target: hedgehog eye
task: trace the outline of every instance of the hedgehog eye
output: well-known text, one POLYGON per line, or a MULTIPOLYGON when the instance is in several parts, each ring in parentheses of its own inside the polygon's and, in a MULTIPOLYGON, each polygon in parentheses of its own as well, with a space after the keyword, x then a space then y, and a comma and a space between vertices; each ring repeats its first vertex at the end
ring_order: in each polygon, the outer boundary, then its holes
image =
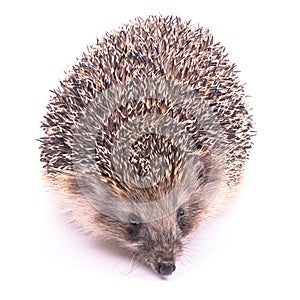
POLYGON ((182 209, 178 209, 177 214, 177 221, 180 222, 184 219, 185 215, 185 211, 182 209))
POLYGON ((184 210, 180 208, 177 212, 177 222, 180 229, 183 235, 187 235, 189 231, 189 224, 186 219, 186 214, 185 210, 184 210))
POLYGON ((142 226, 142 222, 140 218, 137 216, 133 214, 131 214, 130 216, 129 214, 128 225, 128 232, 132 237, 136 238, 140 232, 142 226))

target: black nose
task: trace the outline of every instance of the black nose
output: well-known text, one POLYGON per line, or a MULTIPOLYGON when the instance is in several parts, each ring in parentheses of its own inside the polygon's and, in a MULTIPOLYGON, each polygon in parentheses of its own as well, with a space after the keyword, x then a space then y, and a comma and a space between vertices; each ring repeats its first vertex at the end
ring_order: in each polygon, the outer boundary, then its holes
POLYGON ((156 265, 156 269, 159 274, 164 275, 170 275, 174 272, 176 268, 174 263, 171 261, 161 261, 156 265))

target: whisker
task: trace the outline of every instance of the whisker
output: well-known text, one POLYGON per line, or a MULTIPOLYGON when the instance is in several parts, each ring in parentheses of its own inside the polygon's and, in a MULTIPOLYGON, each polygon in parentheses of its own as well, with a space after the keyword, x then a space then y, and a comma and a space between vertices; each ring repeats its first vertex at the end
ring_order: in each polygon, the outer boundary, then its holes
POLYGON ((132 272, 138 268, 138 264, 134 264, 135 261, 134 260, 137 254, 137 252, 134 252, 131 258, 129 266, 128 271, 124 272, 124 275, 128 275, 133 273, 132 272))

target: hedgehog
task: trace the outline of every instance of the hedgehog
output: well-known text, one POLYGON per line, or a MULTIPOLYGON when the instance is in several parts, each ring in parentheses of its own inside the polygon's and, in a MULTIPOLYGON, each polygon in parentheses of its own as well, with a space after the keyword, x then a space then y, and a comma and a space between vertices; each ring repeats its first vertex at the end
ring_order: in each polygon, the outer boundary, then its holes
POLYGON ((41 125, 44 135, 39 139, 44 176, 50 187, 61 196, 61 205, 68 218, 81 230, 92 237, 112 241, 129 252, 136 259, 163 276, 172 274, 192 234, 205 222, 220 212, 232 201, 242 181, 244 166, 252 146, 253 123, 243 85, 239 80, 235 65, 229 61, 224 46, 215 42, 210 30, 173 16, 150 16, 145 19, 137 18, 117 30, 109 32, 93 46, 88 46, 87 51, 67 72, 59 87, 54 89, 41 125))

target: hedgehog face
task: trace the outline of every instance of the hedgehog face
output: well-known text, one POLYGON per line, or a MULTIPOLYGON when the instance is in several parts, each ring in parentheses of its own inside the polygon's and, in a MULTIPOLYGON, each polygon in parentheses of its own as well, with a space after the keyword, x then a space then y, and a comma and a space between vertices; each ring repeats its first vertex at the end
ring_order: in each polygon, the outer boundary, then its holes
MULTIPOLYGON (((140 216, 133 214, 129 214, 126 226, 125 239, 131 243, 130 247, 133 251, 136 257, 147 265, 148 265, 161 275, 171 275, 176 269, 175 263, 181 255, 183 250, 183 247, 187 239, 196 227, 198 217, 200 214, 200 210, 194 204, 194 207, 187 203, 188 204, 179 208, 173 213, 160 219, 149 222, 144 222, 140 216)), ((198 200, 195 204, 200 202, 198 200)))

